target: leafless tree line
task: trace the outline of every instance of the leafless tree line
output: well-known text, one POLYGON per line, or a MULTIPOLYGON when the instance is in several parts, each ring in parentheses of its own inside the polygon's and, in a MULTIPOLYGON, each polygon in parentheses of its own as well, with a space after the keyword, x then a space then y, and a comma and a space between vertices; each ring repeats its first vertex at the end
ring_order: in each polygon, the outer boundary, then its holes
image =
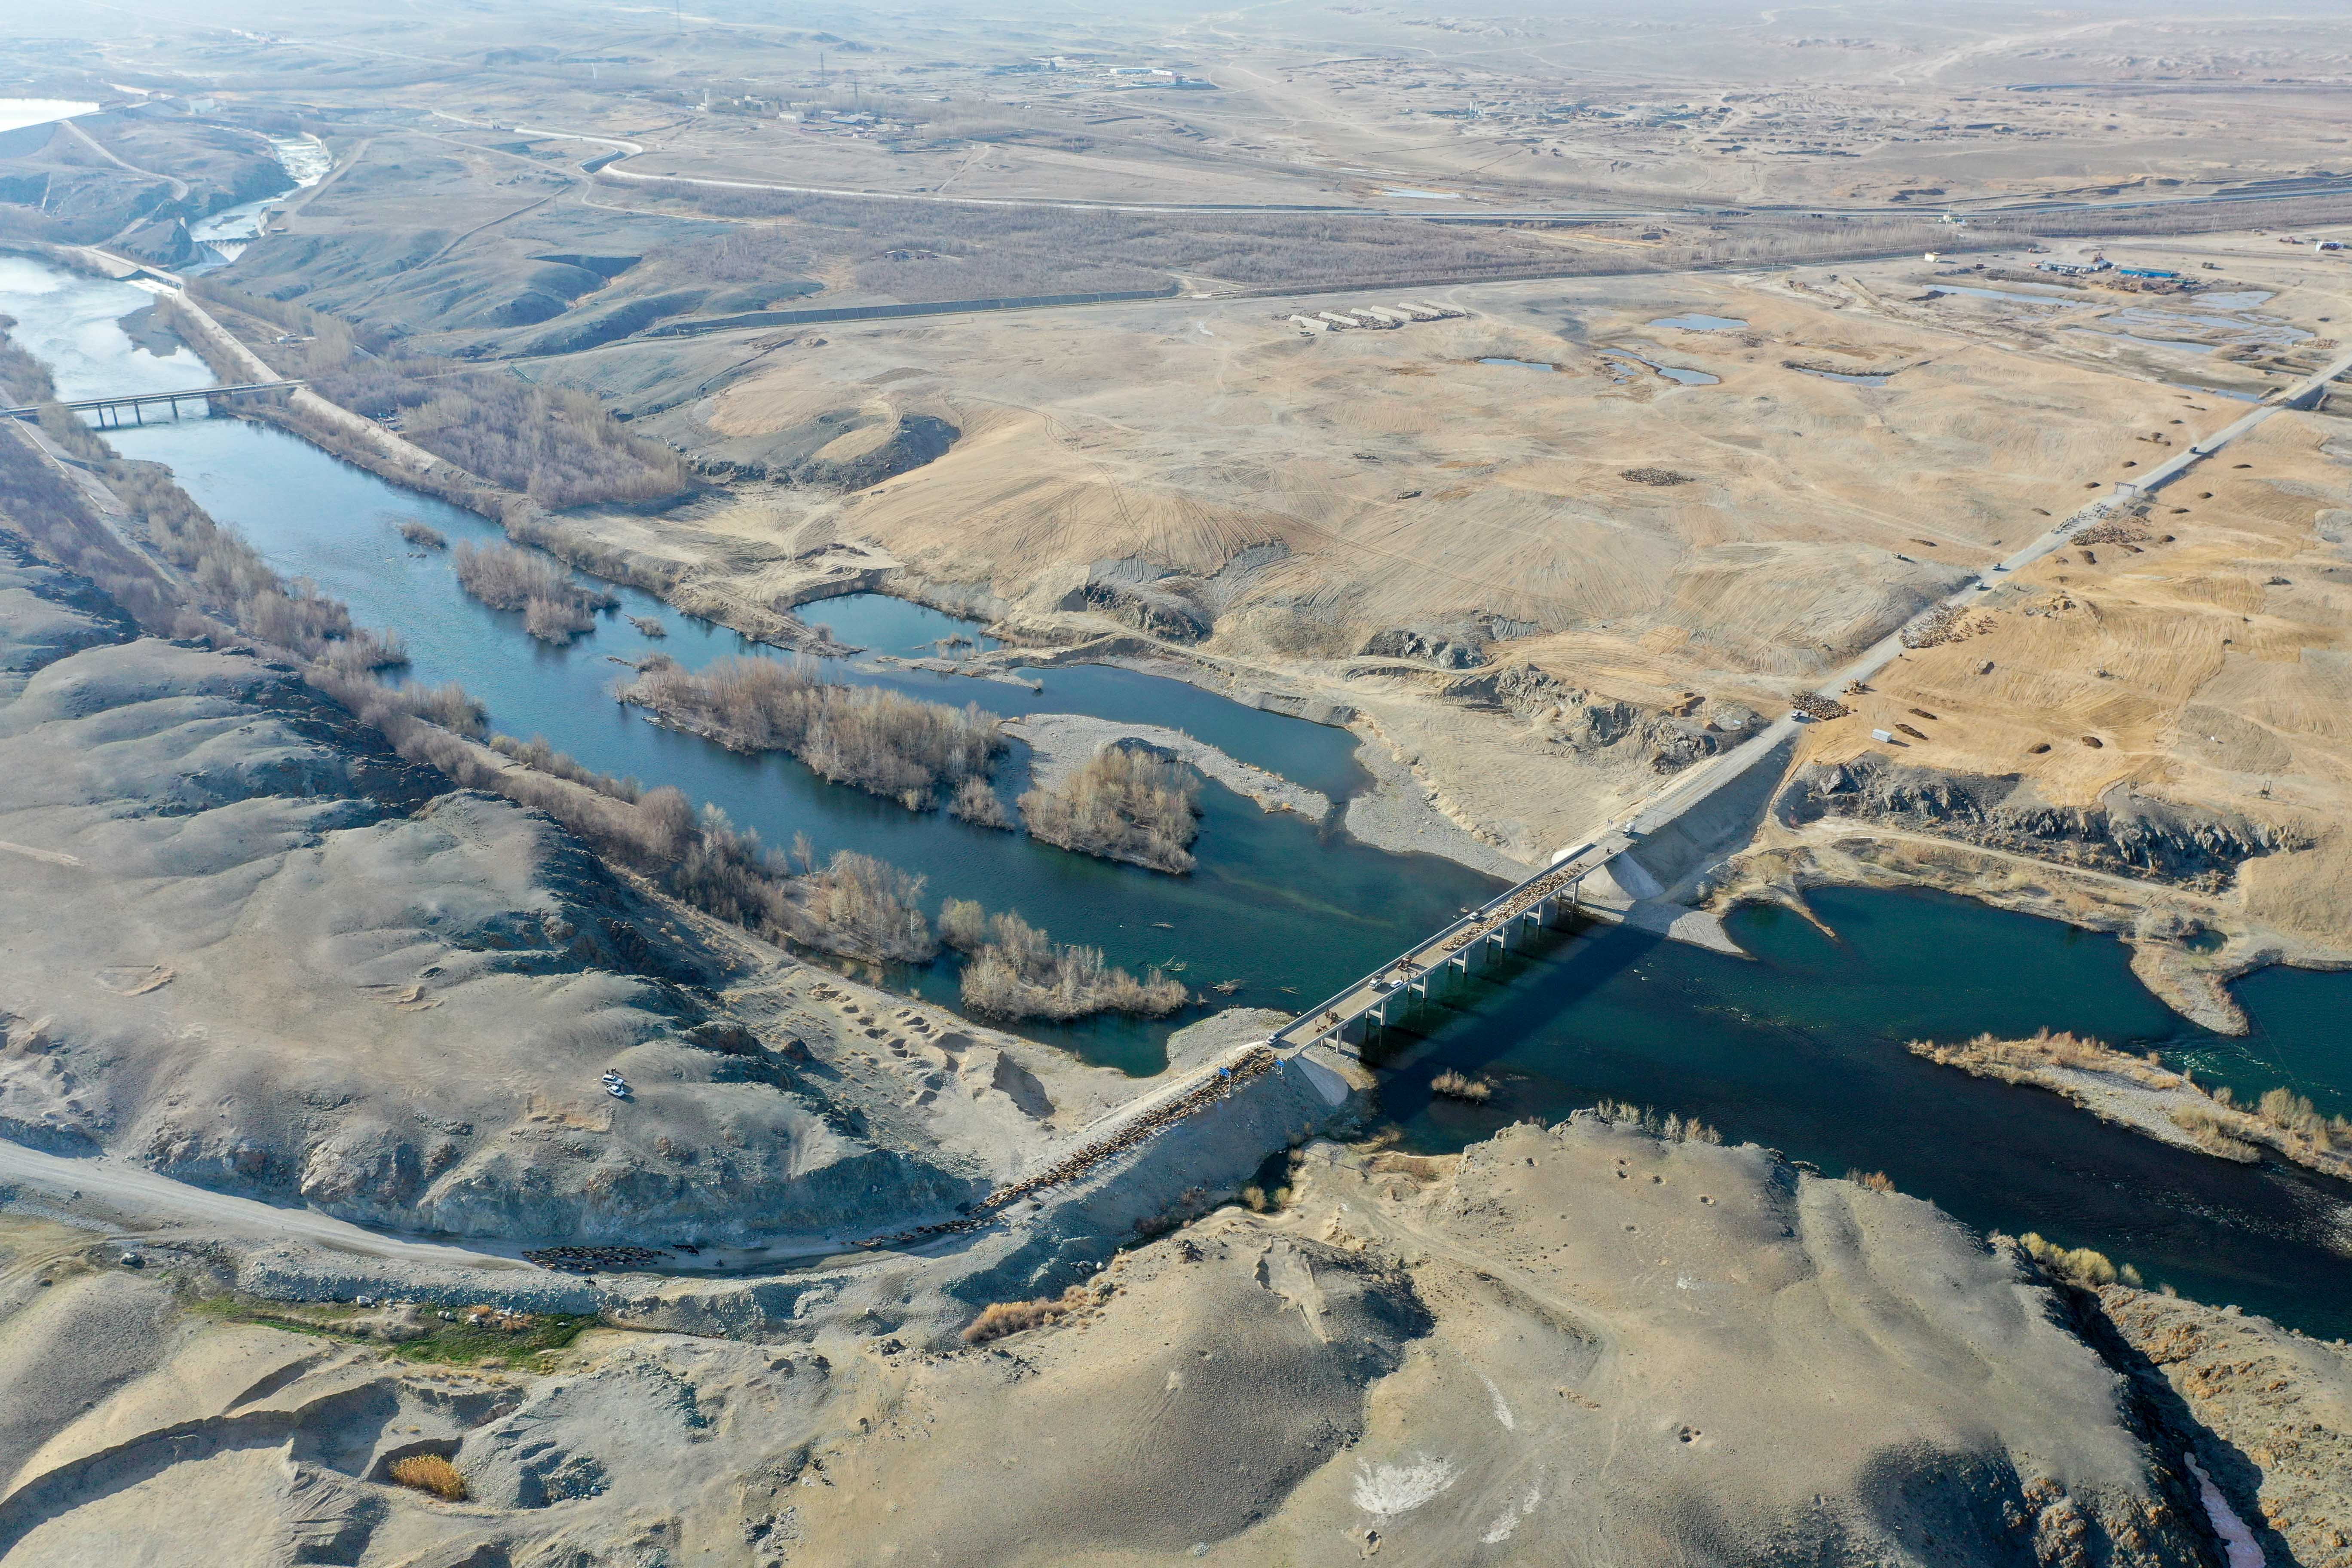
POLYGON ((1146 751, 1114 745, 1104 748, 1050 788, 1034 788, 1021 796, 1018 804, 1032 837, 1076 851, 1176 874, 1189 873, 1196 862, 1187 847, 1196 836, 1200 774, 1186 764, 1146 751))
POLYGON ((1178 1010, 1191 999, 1185 986, 1154 967, 1139 980, 1125 969, 1110 966, 1097 947, 1059 944, 1013 912, 987 913, 978 902, 950 899, 942 905, 939 921, 940 939, 969 956, 961 978, 961 1000, 968 1014, 1007 1020, 1035 1017, 1066 1020, 1108 1010, 1158 1017, 1178 1010))
POLYGON ((121 502, 131 531, 186 583, 193 602, 180 601, 149 564, 124 552, 80 491, 12 431, 0 445, 0 509, 59 561, 89 577, 152 633, 191 637, 232 637, 229 626, 311 661, 354 672, 398 665, 406 659, 397 635, 357 629, 344 606, 305 581, 285 582, 238 535, 219 527, 178 485, 162 464, 122 459, 104 440, 66 410, 53 405, 44 408, 39 426, 48 440, 86 465, 121 502))
POLYGON ((179 568, 193 599, 170 600, 163 578, 130 574, 92 542, 106 536, 85 499, 19 437, 0 431, 0 512, 68 565, 137 597, 128 607, 148 630, 207 639, 218 647, 263 647, 306 660, 305 680, 383 735, 405 760, 433 767, 461 787, 481 788, 547 815, 615 862, 640 871, 682 900, 776 941, 872 962, 927 963, 939 950, 921 906, 925 879, 868 856, 843 850, 821 865, 804 837, 785 856, 710 807, 697 815, 681 791, 598 774, 540 739, 489 738, 484 707, 456 685, 391 688, 368 672, 398 658, 397 638, 357 632, 345 607, 306 584, 284 582, 238 535, 216 523, 155 464, 123 462, 88 427, 55 408, 44 419, 58 442, 100 474, 155 552, 179 568))
POLYGON ((991 763, 1005 745, 996 720, 972 704, 961 710, 914 700, 886 689, 853 687, 829 680, 809 661, 763 658, 728 658, 695 672, 658 655, 635 680, 619 689, 621 700, 645 707, 662 721, 742 752, 782 751, 794 754, 819 774, 920 810, 931 805, 943 788, 965 804, 967 783, 985 780, 991 763))
POLYGON ((320 395, 373 420, 399 419, 402 436, 472 474, 551 509, 602 502, 646 502, 676 496, 693 483, 686 458, 660 444, 632 435, 586 390, 527 384, 505 372, 478 370, 447 360, 407 353, 393 342, 359 341, 347 322, 296 303, 275 300, 199 278, 190 289, 207 303, 283 329, 278 334, 247 332, 248 346, 282 374, 305 379, 320 395), (276 335, 308 341, 276 342, 276 335))
POLYGON ((549 816, 607 858, 646 876, 681 901, 772 940, 874 963, 923 963, 937 955, 938 945, 920 907, 924 880, 871 857, 843 850, 820 866, 804 837, 789 856, 768 847, 755 832, 737 828, 716 806, 696 813, 681 790, 596 773, 536 738, 526 743, 498 736, 483 746, 481 706, 455 686, 423 690, 390 688, 372 679, 314 668, 311 681, 385 736, 405 759, 432 766, 462 787, 484 789, 549 816))

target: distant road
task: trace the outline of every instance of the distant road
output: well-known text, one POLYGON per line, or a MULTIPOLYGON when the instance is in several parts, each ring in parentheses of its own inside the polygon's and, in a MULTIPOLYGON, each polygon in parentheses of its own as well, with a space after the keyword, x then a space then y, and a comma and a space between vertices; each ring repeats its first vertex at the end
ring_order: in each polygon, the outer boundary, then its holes
POLYGON ((615 180, 865 200, 1004 208, 1155 215, 1306 216, 1407 218, 1445 223, 1632 221, 1742 215, 1920 217, 1946 209, 1975 216, 2137 211, 2352 194, 2352 174, 2253 182, 2237 190, 2149 198, 2001 201, 1839 206, 1818 204, 1757 204, 1727 200, 1665 206, 1487 206, 1474 197, 1422 199, 1399 206, 1350 204, 1203 204, 949 195, 937 192, 894 192, 755 180, 639 173, 618 165, 648 151, 643 144, 616 138, 525 125, 474 121, 435 110, 433 115, 456 123, 541 140, 576 141, 615 150, 594 172, 615 180))

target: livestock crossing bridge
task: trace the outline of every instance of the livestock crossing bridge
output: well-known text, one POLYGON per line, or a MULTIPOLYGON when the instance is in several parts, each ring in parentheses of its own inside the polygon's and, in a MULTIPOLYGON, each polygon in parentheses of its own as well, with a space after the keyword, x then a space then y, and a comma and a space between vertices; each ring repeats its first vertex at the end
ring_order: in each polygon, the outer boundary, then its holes
POLYGON ((250 397, 280 395, 304 384, 298 379, 218 385, 205 388, 107 396, 50 405, 0 408, 0 417, 27 420, 37 419, 43 406, 57 406, 74 413, 94 415, 93 422, 100 429, 119 427, 126 424, 144 425, 143 411, 148 407, 168 408, 172 418, 179 418, 182 404, 201 405, 209 413, 217 405, 250 397))

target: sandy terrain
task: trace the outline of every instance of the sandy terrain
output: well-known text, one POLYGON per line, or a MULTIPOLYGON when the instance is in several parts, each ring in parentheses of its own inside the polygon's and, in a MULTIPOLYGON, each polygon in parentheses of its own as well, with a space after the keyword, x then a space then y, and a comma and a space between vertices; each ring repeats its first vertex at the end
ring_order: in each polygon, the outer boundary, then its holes
POLYGON ((0 977, 0 1111, 13 1138, 63 1153, 110 1152, 195 1185, 308 1204, 341 1218, 519 1246, 555 1239, 811 1247, 948 1207, 1017 1169, 1052 1137, 1129 1098, 1135 1081, 807 966, 616 876, 545 819, 412 771, 278 666, 136 639, 70 577, 14 559, 6 570, 9 688, 0 712, 0 845, 13 886, 0 977), (625 1073, 635 1093, 616 1102, 596 1082, 607 1066, 625 1073))
MULTIPOLYGON (((2143 975, 2202 1021, 2243 1029, 2219 982, 2264 962, 2346 963, 2345 787, 2352 773, 2343 672, 2351 578, 2337 518, 2352 500, 2352 429, 2324 412, 2277 415, 2228 452, 2167 488, 2105 541, 2053 552, 1986 596, 1955 640, 1909 652, 1853 703, 1854 717, 1810 729, 1792 792, 1731 885, 1842 874, 1856 856, 1897 875, 1964 889, 2134 935, 2143 975), (1937 855, 1932 839, 1970 841, 2033 871, 2006 876, 1983 857, 1937 855)), ((2199 424, 2227 413, 2223 400, 2173 389, 2146 431, 2176 447, 2199 424)))
MULTIPOLYGON (((1926 1204, 1689 1130, 1582 1114, 1429 1160, 1357 1144, 1370 1075, 1324 1049, 1223 1084, 1274 1016, 1228 1012, 1175 1036, 1167 1075, 1139 1083, 809 965, 667 901, 541 817, 407 767, 279 666, 136 635, 89 585, 8 551, 0 575, 0 1132, 19 1142, 0 1202, 0 1556, 46 1563, 337 1562, 384 1568, 903 1562, 2221 1563, 2238 1514, 2271 1561, 2347 1564, 2344 1350, 2174 1298, 2054 1285, 2021 1245, 1973 1235, 1926 1204), (550 1241, 648 1247, 556 1271, 513 1256, 550 1241), (444 1457, 471 1494, 436 1501, 391 1468, 444 1457), (992 1305, 1036 1326, 967 1345, 992 1305)), ((682 498, 560 512, 451 481, 524 535, 771 641, 809 647, 825 595, 881 588, 978 617, 1021 659, 1174 663, 1236 699, 1350 724, 1379 786, 1346 812, 1357 836, 1511 874, 1773 720, 1829 671, 2095 494, 2131 482, 2339 351, 2352 269, 2307 242, 2347 228, 2340 102, 2352 32, 2337 16, 1561 8, 1499 17, 1297 5, 1214 16, 585 13, 530 4, 416 19, 251 0, 220 18, 59 12, 0 48, 23 91, 103 100, 89 126, 0 133, 0 244, 121 246, 184 267, 189 220, 279 181, 257 132, 316 134, 338 163, 221 275, 254 342, 289 300, 339 317, 368 355, 455 354, 583 389, 695 465, 682 498), (1149 300, 860 321, 733 317, 1095 291, 1149 300), (2199 285, 2188 295, 2036 271, 2101 252, 2199 285)), ((2352 964, 2351 394, 2331 393, 1990 591, 1736 790, 1620 862, 1619 887, 1796 900, 1815 881, 1942 886, 2127 936, 2150 987, 2203 1024, 2243 1027, 2225 982, 2258 963, 2352 964)), ((1105 730, 1050 715, 1024 722, 1049 775, 1105 730)), ((1203 750, 1195 761, 1273 809, 1330 806, 1203 750)), ((2158 1112, 2082 1074, 2050 1081, 2150 1131, 2158 1112)), ((348 413, 330 438, 396 452, 398 438, 348 413)), ((1645 898, 1631 919, 1706 921, 1645 898)))
POLYGON ((893 1562, 916 1550, 950 1563, 1227 1561, 1755 1561, 1797 1546, 1817 1561, 2204 1563, 2214 1551, 2187 1451, 2250 1518, 2259 1499, 2301 1552, 2343 1501, 2322 1450, 2340 1436, 2337 1352, 2184 1302, 2116 1291, 2089 1337, 2011 1248, 1990 1250, 1926 1204, 1792 1171, 1761 1150, 1678 1142, 1585 1115, 1555 1130, 1516 1128, 1454 1160, 1310 1147, 1276 1213, 1226 1208, 1116 1260, 1044 1327, 966 1349, 946 1321, 899 1321, 884 1338, 820 1305, 784 1344, 601 1331, 519 1364, 451 1369, 394 1359, 372 1334, 417 1332, 414 1315, 336 1308, 324 1338, 257 1325, 254 1303, 185 1312, 218 1279, 194 1256, 156 1250, 135 1274, 61 1226, 0 1221, 0 1357, 84 1391, 6 1439, 14 1478, 0 1484, 0 1542, 47 1563, 100 1563, 134 1529, 151 1563, 203 1562, 219 1530, 366 1565, 545 1561, 893 1562), (2220 1332, 2277 1358, 2301 1401, 2281 1420, 2239 1392, 2220 1332), (387 1483, 390 1461, 417 1452, 449 1455, 472 1495, 451 1504, 387 1483), (2137 1349, 2183 1387, 2188 1405, 2162 1395, 2137 1349))

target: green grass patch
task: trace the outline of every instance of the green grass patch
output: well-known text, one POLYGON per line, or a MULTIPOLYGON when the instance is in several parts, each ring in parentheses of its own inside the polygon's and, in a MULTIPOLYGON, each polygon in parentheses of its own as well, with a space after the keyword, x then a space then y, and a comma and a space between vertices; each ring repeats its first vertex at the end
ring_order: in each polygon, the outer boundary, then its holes
POLYGON ((391 1348, 404 1360, 453 1365, 501 1364, 511 1367, 522 1366, 541 1353, 568 1348, 583 1331, 596 1325, 594 1315, 546 1314, 522 1317, 512 1327, 492 1323, 478 1325, 467 1322, 461 1315, 456 1322, 442 1322, 428 1315, 429 1332, 419 1338, 398 1342, 391 1348))
POLYGON ((583 1331, 597 1325, 593 1315, 514 1313, 485 1308, 422 1308, 417 1325, 424 1332, 394 1339, 378 1331, 382 1310, 339 1303, 265 1303, 234 1296, 220 1296, 190 1302, 190 1312, 221 1322, 247 1323, 350 1342, 381 1345, 403 1360, 433 1364, 526 1366, 542 1354, 568 1348, 583 1331), (447 1321, 438 1315, 445 1310, 453 1314, 447 1321))

